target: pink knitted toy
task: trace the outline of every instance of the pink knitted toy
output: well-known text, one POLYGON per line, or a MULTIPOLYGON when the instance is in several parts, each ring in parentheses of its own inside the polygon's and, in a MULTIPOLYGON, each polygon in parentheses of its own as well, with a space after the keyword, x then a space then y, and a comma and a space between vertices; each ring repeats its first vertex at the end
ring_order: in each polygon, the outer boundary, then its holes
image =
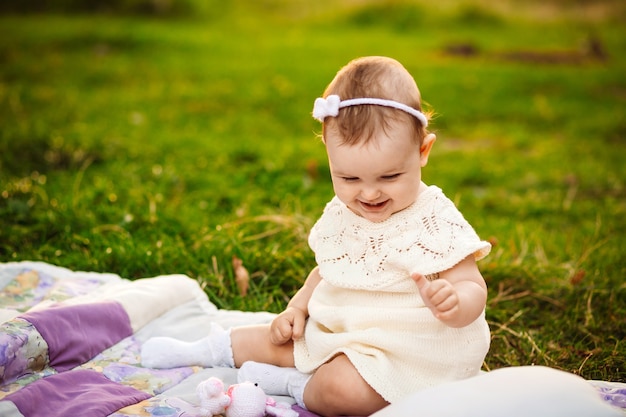
POLYGON ((210 416, 222 414, 225 410, 225 407, 230 404, 230 397, 224 393, 224 384, 219 378, 212 377, 198 384, 196 392, 201 401, 201 408, 200 410, 201 416, 212 417, 210 416))
POLYGON ((247 382, 231 385, 226 392, 223 391, 224 385, 222 381, 215 377, 211 377, 197 385, 196 392, 200 399, 201 403, 200 411, 202 417, 209 417, 222 414, 226 417, 263 417, 267 415, 278 417, 297 417, 298 413, 285 403, 277 403, 273 398, 266 396, 263 390, 255 384, 247 382))

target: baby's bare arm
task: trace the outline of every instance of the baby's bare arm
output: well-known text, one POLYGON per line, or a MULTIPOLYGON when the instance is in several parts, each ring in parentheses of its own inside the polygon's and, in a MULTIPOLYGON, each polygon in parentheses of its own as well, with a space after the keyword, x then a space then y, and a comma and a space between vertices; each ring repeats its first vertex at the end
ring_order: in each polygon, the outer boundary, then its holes
POLYGON ((285 343, 290 340, 296 340, 302 337, 304 332, 305 321, 308 316, 308 303, 315 288, 321 280, 318 269, 316 266, 311 272, 300 289, 289 302, 287 308, 274 319, 271 324, 271 342, 278 345, 285 343))
POLYGON ((469 256, 452 268, 441 273, 439 279, 430 282, 422 275, 418 273, 412 275, 424 300, 437 318, 451 327, 463 327, 468 325, 478 318, 485 308, 487 297, 487 286, 477 266, 473 256, 469 256))

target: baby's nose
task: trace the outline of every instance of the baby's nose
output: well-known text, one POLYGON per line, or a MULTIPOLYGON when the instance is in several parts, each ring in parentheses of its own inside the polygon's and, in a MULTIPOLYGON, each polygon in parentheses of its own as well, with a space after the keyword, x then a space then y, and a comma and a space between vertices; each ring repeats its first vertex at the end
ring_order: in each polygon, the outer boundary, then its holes
POLYGON ((372 187, 364 187, 362 190, 361 194, 364 200, 373 201, 380 197, 381 193, 378 187, 370 186, 372 187))

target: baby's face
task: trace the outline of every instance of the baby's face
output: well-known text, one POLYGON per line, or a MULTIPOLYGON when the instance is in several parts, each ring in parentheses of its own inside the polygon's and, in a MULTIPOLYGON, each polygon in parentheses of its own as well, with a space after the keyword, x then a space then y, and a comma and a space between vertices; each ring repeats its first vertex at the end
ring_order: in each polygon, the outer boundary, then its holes
POLYGON ((339 199, 355 213, 373 222, 380 222, 388 219, 391 215, 408 207, 414 202, 424 186, 421 181, 421 169, 428 159, 421 156, 419 147, 412 139, 411 126, 405 123, 392 123, 387 132, 379 132, 368 144, 343 145, 336 132, 326 131, 325 140, 334 190, 339 199))

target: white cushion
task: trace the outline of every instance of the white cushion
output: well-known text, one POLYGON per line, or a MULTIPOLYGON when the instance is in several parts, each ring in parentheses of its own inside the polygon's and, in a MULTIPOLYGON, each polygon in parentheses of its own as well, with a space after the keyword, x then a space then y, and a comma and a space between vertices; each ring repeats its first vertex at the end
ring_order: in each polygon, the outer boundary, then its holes
POLYGON ((532 417, 625 417, 621 411, 603 401, 595 388, 581 377, 565 372, 542 366, 522 366, 494 370, 469 379, 449 383, 417 392, 375 413, 370 417, 532 417))

